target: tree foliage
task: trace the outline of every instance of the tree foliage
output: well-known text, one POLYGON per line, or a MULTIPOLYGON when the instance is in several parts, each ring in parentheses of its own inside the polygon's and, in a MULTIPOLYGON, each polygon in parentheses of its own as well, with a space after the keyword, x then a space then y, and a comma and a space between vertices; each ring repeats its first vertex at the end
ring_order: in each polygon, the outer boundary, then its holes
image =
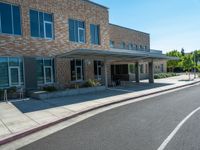
POLYGON ((187 54, 189 55, 185 55, 182 60, 182 66, 184 70, 189 72, 189 71, 193 69, 194 67, 193 55, 191 54, 187 54))
POLYGON ((174 69, 181 66, 181 59, 182 55, 179 51, 175 50, 171 51, 166 54, 168 56, 181 58, 177 61, 178 60, 169 60, 167 63, 168 68, 173 72, 174 72, 174 69))

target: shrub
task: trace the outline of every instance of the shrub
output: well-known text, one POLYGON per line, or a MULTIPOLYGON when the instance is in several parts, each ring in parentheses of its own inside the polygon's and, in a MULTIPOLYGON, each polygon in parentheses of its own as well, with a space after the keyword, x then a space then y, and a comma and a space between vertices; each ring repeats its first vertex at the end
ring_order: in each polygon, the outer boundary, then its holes
POLYGON ((177 76, 177 74, 175 73, 158 73, 160 74, 155 74, 154 77, 156 79, 168 78, 169 77, 177 76))
POLYGON ((47 92, 52 92, 57 91, 57 88, 53 86, 46 86, 48 87, 43 87, 43 90, 47 92))
POLYGON ((95 80, 92 80, 90 79, 84 83, 83 86, 84 87, 94 87, 100 85, 99 81, 95 80))

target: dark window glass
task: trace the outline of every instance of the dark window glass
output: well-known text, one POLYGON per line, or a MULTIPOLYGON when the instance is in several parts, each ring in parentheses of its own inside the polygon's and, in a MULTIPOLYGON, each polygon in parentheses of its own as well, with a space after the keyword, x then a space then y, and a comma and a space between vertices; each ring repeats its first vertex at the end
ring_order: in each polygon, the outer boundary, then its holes
POLYGON ((38 84, 44 84, 53 83, 54 79, 54 66, 53 59, 47 58, 41 58, 37 59, 37 78, 38 84))
POLYGON ((8 58, 0 57, 0 69, 1 67, 0 76, 0 87, 8 87, 9 86, 9 82, 8 67, 8 58))
POLYGON ((94 61, 94 74, 97 75, 97 66, 98 62, 96 61, 94 61))
POLYGON ((50 23, 45 23, 45 31, 46 35, 45 33, 46 38, 52 38, 53 34, 52 33, 52 24, 50 23))
POLYGON ((17 35, 21 35, 21 23, 20 12, 20 8, 17 6, 12 5, 3 3, 0 2, 0 33, 12 34, 17 35))
POLYGON ((23 64, 23 60, 21 58, 9 57, 0 57, 0 69, 1 67, 0 76, 0 87, 4 87, 15 86, 22 85, 24 81, 23 64), (10 85, 9 83, 10 80, 10 85))
POLYGON ((13 6, 13 20, 14 30, 14 34, 19 35, 21 35, 21 22, 20 15, 20 11, 19 7, 15 6, 13 6))
POLYGON ((71 41, 75 41, 75 30, 74 21, 70 19, 69 20, 69 40, 71 41))
POLYGON ((44 82, 44 72, 43 65, 43 61, 44 60, 41 59, 37 60, 37 80, 39 84, 43 84, 44 82))
POLYGON ((44 12, 39 12, 34 10, 30 10, 30 18, 31 32, 31 36, 33 37, 37 37, 51 39, 53 38, 53 16, 52 14, 42 13, 44 12))
POLYGON ((82 21, 75 20, 71 19, 69 19, 69 40, 75 42, 85 43, 85 23, 82 21))
POLYGON ((120 47, 122 48, 120 49, 125 49, 126 47, 126 43, 124 42, 122 42, 120 47))
POLYGON ((19 66, 19 58, 13 58, 15 57, 11 58, 13 57, 9 58, 9 66, 19 66))
POLYGON ((79 59, 74 59, 73 61, 72 59, 70 63, 71 67, 71 80, 73 81, 84 80, 84 65, 83 67, 84 61, 79 59))
POLYGON ((2 33, 12 34, 13 33, 12 26, 12 17, 11 10, 12 12, 11 7, 11 5, 3 3, 0 3, 0 7, 1 23, 1 29, 2 33))
POLYGON ((51 14, 44 13, 44 21, 54 22, 53 21, 53 19, 51 14))
POLYGON ((110 39, 110 47, 113 48, 115 47, 115 45, 114 41, 111 41, 110 39))
POLYGON ((75 60, 71 60, 70 64, 71 66, 71 80, 74 81, 76 80, 76 76, 75 67, 75 60))
POLYGON ((38 12, 33 10, 30 10, 30 18, 31 32, 31 36, 34 37, 39 37, 39 25, 38 12))
POLYGON ((39 26, 40 30, 40 37, 43 38, 44 38, 44 20, 43 22, 44 18, 44 15, 41 11, 39 14, 39 18, 40 28, 39 26))
POLYGON ((144 65, 142 63, 140 66, 140 73, 142 73, 143 75, 144 71, 144 65))
POLYGON ((90 29, 91 43, 94 44, 98 44, 99 46, 100 42, 100 29, 99 25, 90 24, 92 25, 90 25, 90 29))

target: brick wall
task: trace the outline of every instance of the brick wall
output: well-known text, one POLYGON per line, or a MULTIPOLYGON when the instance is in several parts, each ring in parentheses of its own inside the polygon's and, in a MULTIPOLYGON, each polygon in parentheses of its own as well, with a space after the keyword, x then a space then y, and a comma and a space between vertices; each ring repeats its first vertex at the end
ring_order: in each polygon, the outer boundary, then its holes
POLYGON ((126 28, 111 24, 109 24, 109 28, 110 40, 114 41, 115 45, 115 48, 120 48, 120 44, 123 42, 127 43, 126 44, 126 49, 129 43, 135 44, 139 46, 141 45, 144 46, 142 47, 147 46, 148 50, 150 47, 150 35, 146 33, 138 31, 131 29, 126 28))
POLYGON ((108 49, 109 47, 109 36, 108 11, 107 9, 90 3, 82 0, 2 0, 5 2, 13 4, 20 5, 21 10, 22 26, 22 36, 4 35, 0 33, 0 56, 23 56, 21 55, 30 56, 54 56, 68 51, 73 49, 80 48, 108 49), (54 24, 55 40, 49 40, 34 38, 30 37, 30 25, 29 12, 30 8, 49 13, 53 13, 54 20, 54 24), (86 24, 86 44, 81 44, 77 43, 69 42, 68 21, 69 18, 84 20, 86 24), (90 25, 91 23, 100 25, 100 29, 101 45, 99 46, 95 46, 90 44, 90 25))

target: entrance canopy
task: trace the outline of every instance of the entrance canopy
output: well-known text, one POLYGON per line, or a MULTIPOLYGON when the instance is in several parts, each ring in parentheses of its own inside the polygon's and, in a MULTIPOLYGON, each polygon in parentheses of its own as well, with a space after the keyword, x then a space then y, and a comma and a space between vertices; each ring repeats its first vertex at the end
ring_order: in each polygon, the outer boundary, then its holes
POLYGON ((157 59, 174 60, 178 60, 178 58, 176 57, 170 57, 165 55, 161 53, 150 52, 144 51, 135 50, 117 49, 103 50, 85 49, 77 49, 70 51, 66 53, 56 56, 59 57, 79 57, 99 57, 103 57, 106 59, 121 59, 125 60, 129 59, 133 60, 134 59, 157 59))

